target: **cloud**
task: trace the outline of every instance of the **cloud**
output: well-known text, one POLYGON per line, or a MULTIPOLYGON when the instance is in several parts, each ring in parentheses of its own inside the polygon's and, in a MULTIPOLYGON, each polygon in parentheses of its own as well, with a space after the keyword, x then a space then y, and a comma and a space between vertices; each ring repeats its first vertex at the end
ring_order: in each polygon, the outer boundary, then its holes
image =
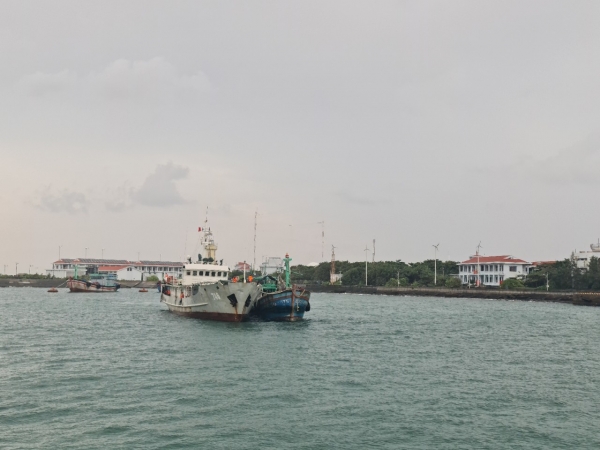
POLYGON ((583 141, 562 150, 549 158, 524 161, 511 167, 511 171, 525 178, 537 180, 547 184, 558 185, 591 185, 600 183, 597 169, 600 165, 600 135, 594 135, 583 141))
POLYGON ((43 210, 56 213, 62 212, 66 212, 70 214, 87 213, 87 197, 82 193, 66 190, 64 190, 59 193, 55 194, 48 192, 43 193, 37 206, 43 210))
POLYGON ((21 89, 33 96, 42 96, 53 93, 65 92, 76 88, 81 95, 98 95, 110 99, 126 99, 145 100, 170 98, 182 93, 194 93, 198 94, 209 93, 212 89, 211 84, 206 74, 201 71, 189 74, 183 74, 172 64, 159 56, 148 60, 136 60, 118 59, 110 63, 98 72, 92 72, 86 75, 81 75, 69 70, 53 73, 38 72, 23 76, 17 83, 21 89))
POLYGON ((77 74, 68 70, 66 70, 56 73, 48 73, 38 72, 24 76, 19 81, 18 85, 28 93, 34 96, 43 96, 48 94, 57 93, 68 89, 75 85, 78 79, 77 74))
POLYGON ((368 198, 363 196, 359 196, 349 192, 337 192, 337 196, 344 201, 351 204, 366 206, 373 206, 381 202, 374 199, 368 198))
POLYGON ((176 165, 170 162, 166 164, 158 165, 154 172, 148 176, 139 189, 132 193, 132 198, 136 203, 147 206, 158 207, 167 207, 187 203, 185 199, 179 193, 176 186, 175 181, 186 178, 189 172, 188 168, 176 165))
POLYGON ((135 61, 119 59, 112 62, 98 74, 91 74, 87 77, 87 81, 102 94, 110 98, 126 99, 133 98, 141 98, 145 99, 166 96, 172 96, 182 91, 201 93, 209 92, 211 87, 208 77, 200 71, 190 75, 180 74, 176 67, 162 58, 156 57, 149 60, 135 61))

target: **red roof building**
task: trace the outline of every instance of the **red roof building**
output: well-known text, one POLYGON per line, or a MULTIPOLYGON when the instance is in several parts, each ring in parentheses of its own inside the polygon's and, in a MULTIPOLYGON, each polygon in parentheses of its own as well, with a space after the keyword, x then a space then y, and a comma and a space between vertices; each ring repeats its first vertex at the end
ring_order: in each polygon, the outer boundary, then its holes
POLYGON ((501 286, 504 281, 509 278, 515 278, 521 276, 525 276, 533 265, 529 262, 509 255, 491 256, 475 255, 458 264, 459 268, 459 277, 464 284, 474 285, 479 286, 483 285, 488 286, 501 286))

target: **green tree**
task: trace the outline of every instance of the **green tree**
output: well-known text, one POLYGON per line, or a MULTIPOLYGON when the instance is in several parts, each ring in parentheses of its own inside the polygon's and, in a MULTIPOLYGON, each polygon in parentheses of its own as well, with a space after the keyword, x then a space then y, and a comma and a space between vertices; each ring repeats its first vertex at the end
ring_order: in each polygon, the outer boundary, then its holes
POLYGON ((364 285, 364 271, 357 267, 355 267, 343 273, 342 278, 342 285, 364 285))
POLYGON ((516 278, 510 278, 505 280, 502 284, 502 288, 505 289, 510 290, 521 289, 525 287, 524 282, 516 278))
POLYGON ((460 288, 462 284, 461 280, 458 278, 452 277, 448 277, 447 279, 446 277, 445 286, 448 288, 460 288))

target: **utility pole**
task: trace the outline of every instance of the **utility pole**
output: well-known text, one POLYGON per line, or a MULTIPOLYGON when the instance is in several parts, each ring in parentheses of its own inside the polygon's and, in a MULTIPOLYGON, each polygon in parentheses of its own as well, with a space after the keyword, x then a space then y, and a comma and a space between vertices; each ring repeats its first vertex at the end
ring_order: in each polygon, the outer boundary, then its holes
POLYGON ((333 283, 334 281, 335 269, 335 248, 332 244, 332 257, 331 261, 330 278, 330 283, 333 283))
POLYGON ((322 225, 322 256, 321 261, 324 261, 324 228, 325 222, 324 220, 320 222, 317 223, 322 225))
POLYGON ((437 245, 433 245, 434 249, 434 285, 437 285, 437 253, 439 245, 439 242, 437 245))
POLYGON ((17 276, 18 272, 18 263, 19 265, 18 261, 16 264, 15 262, 15 276, 17 276))
POLYGON ((375 242, 376 242, 374 238, 373 241, 373 249, 372 258, 374 274, 374 285, 377 286, 377 277, 376 266, 374 265, 375 259, 375 242))
POLYGON ((365 286, 369 285, 368 284, 368 269, 367 265, 368 259, 368 250, 369 252, 368 246, 366 246, 364 252, 365 250, 365 286))
POLYGON ((256 269, 256 249, 257 229, 257 215, 258 213, 256 209, 255 213, 254 228, 254 245, 253 260, 253 264, 252 268, 253 274, 256 269))
POLYGON ((59 245, 58 247, 59 253, 58 251, 59 258, 58 258, 60 261, 61 257, 61 249, 62 245, 59 245))
POLYGON ((477 253, 476 251, 477 259, 477 264, 476 277, 477 275, 476 282, 476 286, 479 287, 480 285, 480 274, 479 276, 480 268, 480 248, 482 248, 481 243, 481 241, 480 241, 477 247, 477 253))
POLYGON ((30 275, 31 273, 31 267, 32 267, 34 266, 30 264, 29 267, 28 271, 29 273, 30 275))
POLYGON ((87 253, 88 247, 85 247, 85 258, 87 258, 87 253))
POLYGON ((103 254, 105 249, 103 248, 101 249, 102 255, 102 259, 104 259, 104 258, 103 254))

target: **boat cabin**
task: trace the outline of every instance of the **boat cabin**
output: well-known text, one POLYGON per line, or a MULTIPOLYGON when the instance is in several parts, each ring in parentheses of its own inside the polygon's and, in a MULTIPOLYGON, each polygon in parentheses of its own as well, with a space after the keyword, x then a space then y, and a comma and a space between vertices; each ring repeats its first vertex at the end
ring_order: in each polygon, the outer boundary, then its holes
POLYGON ((208 263, 209 264, 199 263, 193 263, 191 264, 185 264, 182 273, 182 284, 214 283, 220 280, 224 281, 228 279, 231 270, 226 266, 208 263))

